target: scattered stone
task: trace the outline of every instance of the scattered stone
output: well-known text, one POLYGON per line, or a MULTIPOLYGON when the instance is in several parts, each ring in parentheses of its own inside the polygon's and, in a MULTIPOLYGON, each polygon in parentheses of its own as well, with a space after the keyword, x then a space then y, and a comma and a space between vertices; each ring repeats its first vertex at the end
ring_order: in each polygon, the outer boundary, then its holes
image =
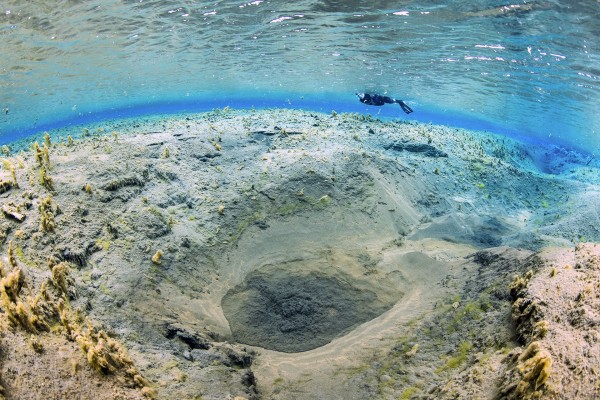
POLYGON ((17 211, 16 207, 15 207, 11 205, 5 204, 2 206, 2 210, 5 215, 19 222, 23 222, 25 220, 26 216, 26 215, 21 213, 17 211))
POLYGON ((99 249, 95 242, 90 241, 86 243, 76 242, 71 242, 58 247, 57 249, 58 251, 57 258, 62 261, 66 261, 77 265, 81 267, 85 266, 87 262, 89 256, 99 249))
POLYGON ((237 351, 231 348, 227 347, 222 347, 218 349, 220 350, 227 356, 228 360, 225 365, 237 367, 241 368, 245 368, 250 367, 253 361, 253 356, 244 351, 237 351))
POLYGON ((13 182, 9 181, 0 181, 0 194, 2 194, 10 190, 13 186, 13 182))
POLYGON ((206 350, 211 347, 210 343, 204 338, 197 334, 189 330, 180 324, 175 323, 167 325, 165 336, 170 339, 177 338, 187 345, 192 349, 202 349, 206 350))
POLYGON ((227 365, 228 362, 226 358, 221 355, 210 350, 194 349, 190 351, 190 354, 193 362, 198 362, 203 369, 209 366, 213 365, 213 363, 220 365, 227 365))

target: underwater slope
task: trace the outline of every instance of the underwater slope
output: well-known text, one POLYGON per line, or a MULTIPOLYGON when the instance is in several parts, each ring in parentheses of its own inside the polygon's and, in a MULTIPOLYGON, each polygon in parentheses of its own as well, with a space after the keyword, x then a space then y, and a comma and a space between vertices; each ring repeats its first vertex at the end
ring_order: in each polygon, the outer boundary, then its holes
MULTIPOLYGON (((30 151, 6 147, 2 173, 3 235, 1 381, 6 397, 37 396, 46 389, 40 382, 15 380, 15 365, 32 375, 31 361, 57 366, 58 377, 48 376, 51 382, 68 377, 72 390, 85 398, 88 380, 101 382, 99 398, 119 389, 123 398, 139 397, 220 399, 229 395, 247 398, 363 398, 440 392, 483 355, 530 344, 528 333, 518 335, 510 319, 512 301, 533 295, 524 291, 528 283, 546 279, 532 253, 549 245, 570 246, 581 241, 599 241, 598 204, 588 199, 598 192, 598 162, 578 153, 550 146, 533 150, 516 141, 482 133, 437 126, 383 121, 355 114, 327 114, 285 110, 254 111, 222 109, 208 113, 120 121, 51 133, 30 151), (564 155, 561 163, 543 161, 548 152, 564 155), (516 272, 524 276, 513 290, 508 289, 516 272)), ((539 342, 540 349, 521 359, 525 362, 543 350, 555 366, 550 374, 519 372, 516 362, 504 386, 490 382, 489 393, 553 393, 552 382, 570 374, 552 346, 539 342), (509 388, 522 381, 529 385, 519 392, 509 388)), ((562 334, 549 320, 548 337, 562 334)))

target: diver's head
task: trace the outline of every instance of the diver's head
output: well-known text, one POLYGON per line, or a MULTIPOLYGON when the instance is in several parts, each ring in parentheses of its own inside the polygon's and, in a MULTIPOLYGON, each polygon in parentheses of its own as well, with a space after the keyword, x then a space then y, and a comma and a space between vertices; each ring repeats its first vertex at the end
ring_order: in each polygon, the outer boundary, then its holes
POLYGON ((365 103, 367 103, 369 101, 368 98, 369 96, 367 94, 363 93, 355 93, 358 97, 360 102, 365 103))

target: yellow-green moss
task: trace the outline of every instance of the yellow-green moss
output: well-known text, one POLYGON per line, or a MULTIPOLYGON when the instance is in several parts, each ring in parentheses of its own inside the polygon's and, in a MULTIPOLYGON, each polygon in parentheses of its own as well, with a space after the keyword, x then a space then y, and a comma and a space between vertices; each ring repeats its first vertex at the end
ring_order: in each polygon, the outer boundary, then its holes
POLYGON ((109 249, 110 245, 110 239, 106 238, 100 238, 96 240, 96 246, 106 251, 109 249))
POLYGON ((447 359, 444 365, 436 369, 436 373, 444 372, 458 367, 467 361, 471 350, 473 346, 470 342, 461 342, 457 351, 456 355, 447 359))
POLYGON ((157 265, 161 264, 161 259, 163 255, 162 249, 161 251, 160 249, 156 251, 156 253, 152 256, 152 260, 151 258, 153 264, 157 265))
POLYGON ((16 246, 15 249, 15 253, 17 257, 21 262, 25 263, 25 255, 23 250, 22 247, 18 246, 16 246))
POLYGON ((99 290, 104 294, 108 296, 112 295, 111 294, 110 290, 106 285, 102 284, 99 285, 99 290))
POLYGON ((408 400, 414 397, 420 390, 419 388, 412 386, 414 387, 409 387, 405 389, 402 393, 399 398, 399 400, 408 400))
POLYGON ((284 379, 282 377, 278 377, 273 381, 273 385, 282 385, 284 383, 284 379))

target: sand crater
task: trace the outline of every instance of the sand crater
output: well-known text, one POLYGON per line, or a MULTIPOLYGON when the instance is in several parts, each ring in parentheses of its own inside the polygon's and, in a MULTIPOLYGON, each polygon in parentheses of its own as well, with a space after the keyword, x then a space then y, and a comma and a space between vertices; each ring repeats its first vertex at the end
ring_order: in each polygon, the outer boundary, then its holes
POLYGON ((291 353, 307 351, 320 347, 343 335, 359 325, 375 318, 393 307, 402 295, 388 278, 373 270, 358 275, 357 266, 335 265, 331 259, 300 259, 281 263, 265 265, 249 273, 242 282, 227 292, 222 300, 222 308, 229 323, 234 340, 238 342, 277 351, 291 353))

